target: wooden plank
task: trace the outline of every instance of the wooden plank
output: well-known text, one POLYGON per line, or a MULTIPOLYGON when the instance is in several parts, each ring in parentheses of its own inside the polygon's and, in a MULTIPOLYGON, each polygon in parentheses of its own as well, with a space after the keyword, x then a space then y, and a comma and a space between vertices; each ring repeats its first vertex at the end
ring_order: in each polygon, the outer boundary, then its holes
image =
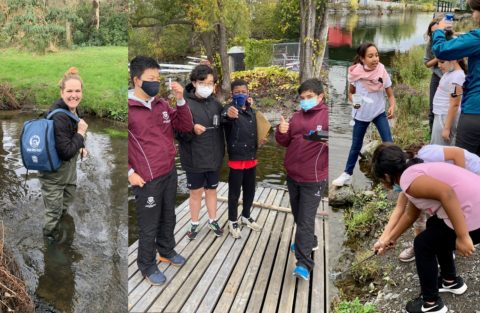
MULTIPOLYGON (((330 266, 329 261, 330 256, 329 249, 329 240, 330 242, 329 235, 330 233, 328 221, 324 221, 324 245, 325 263, 324 270, 325 292, 325 312, 328 313, 330 312, 330 290, 329 270, 330 266)), ((325 203, 325 207, 324 207, 327 212, 331 212, 331 209, 329 205, 328 200, 323 203, 325 203)))
POLYGON ((260 268, 261 262, 267 245, 271 230, 274 224, 278 211, 270 210, 268 217, 263 230, 249 262, 248 266, 245 271, 242 280, 242 282, 239 288, 234 301, 231 307, 229 312, 235 313, 244 312, 249 300, 251 292, 252 292, 256 277, 260 268))
MULTIPOLYGON (((201 244, 196 247, 194 252, 187 261, 177 272, 174 278, 169 285, 168 288, 164 288, 162 292, 154 297, 146 297, 145 301, 138 307, 142 312, 148 309, 148 312, 162 312, 174 296, 176 292, 180 289, 184 282, 189 281, 189 275, 191 274, 198 264, 205 265, 202 261, 204 259, 209 259, 209 254, 207 252, 211 248, 214 255, 227 236, 216 237, 212 235, 205 237, 201 244)), ((219 221, 219 225, 222 226, 227 222, 228 214, 223 214, 219 221)))
MULTIPOLYGON (((149 312, 160 312, 164 310, 167 312, 179 312, 183 305, 189 297, 191 293, 204 274, 206 275, 214 275, 223 262, 223 258, 219 257, 217 259, 217 254, 224 254, 229 251, 235 240, 230 236, 224 233, 224 235, 214 240, 213 244, 206 246, 206 251, 203 256, 199 256, 198 261, 195 263, 191 262, 182 269, 185 273, 185 279, 180 279, 182 276, 176 278, 175 282, 170 285, 168 289, 164 291, 149 310, 149 312), (213 264, 214 268, 206 274, 206 271, 210 264, 213 264)), ((198 249, 194 254, 200 254, 202 250, 198 249)), ((180 275, 183 273, 179 273, 176 275, 180 275)))
POLYGON ((326 296, 325 291, 326 278, 325 271, 325 246, 324 233, 324 226, 323 228, 324 221, 319 218, 316 218, 315 225, 315 233, 319 241, 319 249, 314 252, 314 256, 315 266, 313 269, 311 279, 312 283, 311 302, 311 312, 325 313, 326 296))
POLYGON ((279 274, 273 271, 275 258, 278 250, 278 245, 282 234, 282 230, 285 221, 286 213, 279 212, 276 218, 275 224, 268 243, 268 246, 263 259, 260 271, 256 279, 252 294, 247 307, 247 312, 261 312, 263 302, 266 294, 270 276, 274 277, 279 274))
MULTIPOLYGON (((214 271, 215 266, 212 263, 209 268, 195 288, 185 304, 182 308, 181 312, 189 313, 195 311, 198 307, 198 312, 211 312, 220 296, 234 266, 246 243, 250 233, 253 231, 247 227, 243 227, 241 231, 241 238, 234 241, 233 245, 229 252, 225 255, 217 254, 217 257, 224 257, 223 265, 213 274, 208 273, 208 271, 214 271)), ((252 209, 251 214, 252 218, 257 219, 260 209, 252 209)), ((264 188, 260 188, 256 190, 255 197, 255 201, 259 198, 264 188)))
MULTIPOLYGON (((288 313, 292 312, 293 303, 295 294, 296 278, 291 274, 295 266, 296 260, 294 253, 288 253, 287 259, 288 258, 286 266, 284 273, 284 278, 282 291, 279 305, 278 312, 283 313, 288 313)), ((292 235, 290 245, 294 240, 294 236, 292 235)), ((295 234, 296 228, 294 226, 293 234, 295 234)))
MULTIPOLYGON (((155 286, 155 291, 150 291, 151 287, 150 283, 145 281, 140 272, 137 272, 129 281, 129 285, 134 285, 135 281, 140 281, 136 287, 129 293, 128 302, 129 309, 135 307, 136 303, 145 296, 145 294, 149 292, 158 294, 170 283, 172 276, 175 272, 175 270, 170 268, 168 263, 159 263, 159 269, 164 272, 168 279, 166 284, 162 286, 155 286)), ((191 241, 185 236, 185 232, 182 232, 182 240, 176 245, 177 252, 182 254, 187 259, 193 252, 197 245, 199 245, 203 238, 207 236, 208 230, 202 230, 205 228, 202 227, 195 241, 191 241)), ((220 205, 217 210, 219 218, 226 211, 227 205, 220 205)), ((206 213, 199 222, 201 226, 205 226, 207 220, 208 218, 206 213)), ((152 298, 151 302, 153 302, 152 298)))
MULTIPOLYGON (((254 233, 251 233, 247 243, 235 267, 214 311, 221 313, 228 312, 243 277, 260 235, 259 231, 254 233)), ((267 191, 268 195, 267 200, 264 202, 268 203, 272 203, 278 190, 265 189, 265 190, 260 199, 261 202, 263 202, 263 196, 267 191)), ((266 218, 267 212, 266 210, 260 214, 260 218, 266 218)))
MULTIPOLYGON (((247 306, 251 294, 254 289, 253 287, 259 271, 263 265, 262 262, 269 239, 271 236, 271 230, 275 223, 278 212, 274 210, 270 210, 266 223, 249 264, 245 273, 240 287, 237 293, 230 312, 244 312, 247 306)), ((273 206, 278 206, 282 199, 284 191, 278 191, 276 196, 273 202, 273 206)), ((266 275, 265 284, 268 279, 271 267, 271 265, 268 265, 268 274, 266 275)), ((263 289, 265 290, 266 286, 264 284, 263 289)), ((261 301, 260 306, 261 308, 261 301)))
MULTIPOLYGON (((275 273, 270 280, 263 307, 262 312, 272 313, 277 312, 277 306, 280 296, 282 288, 282 283, 288 256, 291 253, 289 252, 292 235, 294 220, 292 214, 287 214, 282 233, 278 250, 272 272, 275 273)), ((289 202, 289 194, 285 192, 282 202, 282 206, 287 206, 289 202)))

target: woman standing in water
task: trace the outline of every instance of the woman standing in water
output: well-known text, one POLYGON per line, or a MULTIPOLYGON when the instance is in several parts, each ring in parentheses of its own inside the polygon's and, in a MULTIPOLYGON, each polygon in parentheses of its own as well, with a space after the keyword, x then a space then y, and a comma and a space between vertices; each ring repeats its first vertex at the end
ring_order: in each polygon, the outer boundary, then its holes
MULTIPOLYGON (((54 123, 56 150, 60 159, 62 160, 62 165, 57 171, 51 172, 41 172, 40 177, 41 187, 44 204, 46 209, 45 218, 45 224, 43 230, 44 236, 50 241, 55 241, 60 239, 59 224, 68 207, 73 202, 76 189, 76 181, 77 177, 76 166, 76 162, 79 155, 86 158, 87 152, 84 145, 86 132, 88 127, 87 123, 82 119, 77 123, 65 113, 59 112, 52 117, 54 123)), ((65 73, 63 78, 59 81, 60 93, 60 99, 55 102, 50 108, 49 113, 56 109, 65 109, 78 116, 78 107, 82 99, 83 83, 77 69, 72 67, 65 73)))

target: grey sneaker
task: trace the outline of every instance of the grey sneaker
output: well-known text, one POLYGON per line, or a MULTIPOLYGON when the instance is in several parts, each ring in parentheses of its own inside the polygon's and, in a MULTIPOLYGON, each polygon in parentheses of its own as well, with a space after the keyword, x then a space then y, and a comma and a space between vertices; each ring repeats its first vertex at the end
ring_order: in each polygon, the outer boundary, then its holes
POLYGON ((402 251, 399 255, 399 260, 403 262, 410 262, 414 260, 415 260, 415 255, 414 248, 415 247, 411 246, 402 251))
POLYGON ((221 228, 216 220, 215 219, 212 223, 208 222, 208 224, 211 230, 214 232, 215 236, 219 237, 223 235, 223 229, 221 228))
POLYGON ((229 231, 233 238, 237 239, 241 238, 241 234, 238 223, 236 220, 235 222, 229 221, 228 227, 229 225, 229 231))
POLYGON ((253 220, 254 219, 250 217, 248 218, 244 218, 246 217, 241 216, 240 220, 243 225, 245 225, 255 231, 261 231, 262 227, 253 220))

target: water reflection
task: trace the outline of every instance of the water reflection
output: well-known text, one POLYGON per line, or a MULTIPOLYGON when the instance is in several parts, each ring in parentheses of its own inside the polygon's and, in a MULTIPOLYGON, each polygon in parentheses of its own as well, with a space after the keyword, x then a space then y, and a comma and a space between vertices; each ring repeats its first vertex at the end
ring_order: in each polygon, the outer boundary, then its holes
POLYGON ((362 43, 368 41, 376 43, 381 53, 381 58, 383 63, 390 66, 390 61, 395 51, 399 51, 403 52, 408 50, 413 46, 425 43, 424 35, 429 23, 433 16, 432 13, 418 13, 407 12, 403 13, 386 15, 360 15, 356 14, 340 15, 331 15, 329 18, 329 57, 334 60, 351 61, 354 57, 356 48, 362 43))
MULTIPOLYGON (((77 191, 75 200, 61 224, 64 232, 64 238, 60 244, 49 245, 44 242, 42 234, 44 207, 41 196, 38 176, 35 172, 29 173, 28 179, 25 183, 25 170, 22 165, 19 150, 19 138, 23 122, 34 116, 17 112, 1 113, 0 117, 1 133, 0 164, 1 215, 6 227, 6 242, 13 252, 21 269, 29 290, 61 312, 126 312, 127 304, 126 281, 127 269, 125 256, 127 255, 127 188, 126 184, 127 162, 127 140, 122 138, 112 138, 105 132, 105 128, 122 129, 113 123, 90 117, 86 118, 89 125, 89 133, 85 144, 91 155, 82 162, 77 162, 77 191)), ((44 307, 41 312, 50 311, 44 307)))

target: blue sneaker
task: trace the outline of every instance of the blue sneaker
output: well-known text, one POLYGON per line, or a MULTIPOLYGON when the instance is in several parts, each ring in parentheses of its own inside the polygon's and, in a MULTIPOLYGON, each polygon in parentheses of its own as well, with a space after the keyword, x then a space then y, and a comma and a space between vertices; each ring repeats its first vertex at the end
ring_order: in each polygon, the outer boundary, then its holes
MULTIPOLYGON (((314 251, 318 250, 319 246, 318 245, 318 241, 316 235, 314 238, 314 248, 313 246, 312 251, 314 251)), ((292 243, 290 246, 290 251, 293 253, 295 253, 296 246, 295 243, 292 243)))
POLYGON ((296 266, 292 274, 298 278, 300 278, 304 280, 309 280, 310 273, 309 272, 305 267, 301 266, 296 266))
POLYGON ((179 254, 176 254, 176 255, 170 258, 159 256, 158 260, 161 262, 170 263, 175 266, 182 266, 186 261, 184 257, 179 254))
POLYGON ((166 278, 164 274, 159 270, 157 269, 156 271, 147 277, 146 278, 147 281, 152 285, 158 286, 162 285, 166 282, 166 278))

